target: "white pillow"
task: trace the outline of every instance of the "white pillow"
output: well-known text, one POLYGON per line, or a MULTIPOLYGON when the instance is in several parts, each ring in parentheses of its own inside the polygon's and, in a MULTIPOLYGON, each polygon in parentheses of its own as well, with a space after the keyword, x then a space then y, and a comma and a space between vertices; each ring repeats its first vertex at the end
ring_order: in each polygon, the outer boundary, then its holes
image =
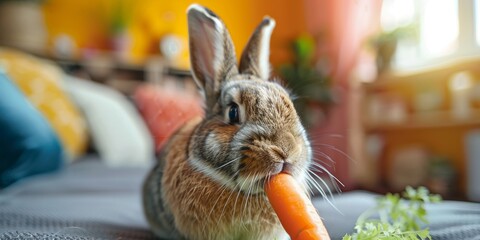
POLYGON ((101 158, 109 164, 113 166, 136 165, 148 165, 154 158, 154 147, 153 140, 144 122, 133 105, 125 96, 113 89, 94 82, 77 78, 71 76, 67 76, 65 87, 74 100, 83 111, 89 125, 89 130, 93 143, 101 158))

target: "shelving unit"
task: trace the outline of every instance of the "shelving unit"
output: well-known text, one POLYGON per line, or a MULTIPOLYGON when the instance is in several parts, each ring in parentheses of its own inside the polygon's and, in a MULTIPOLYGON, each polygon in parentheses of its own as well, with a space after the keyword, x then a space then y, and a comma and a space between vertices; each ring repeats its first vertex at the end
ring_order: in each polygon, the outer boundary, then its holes
POLYGON ((432 67, 406 72, 389 72, 382 74, 372 83, 360 83, 358 89, 361 93, 359 106, 361 107, 359 129, 356 133, 356 139, 353 144, 362 150, 357 152, 356 157, 361 158, 362 166, 364 172, 355 174, 364 179, 365 187, 369 189, 382 189, 378 191, 389 191, 388 176, 392 171, 392 162, 399 150, 408 148, 412 146, 420 146, 436 156, 442 156, 448 159, 457 174, 457 181, 454 188, 458 190, 456 198, 464 199, 467 187, 467 161, 465 136, 470 132, 476 129, 480 129, 480 104, 472 104, 470 112, 463 117, 456 116, 452 110, 452 96, 449 85, 452 76, 457 73, 467 71, 473 76, 474 84, 480 85, 480 58, 474 57, 445 63, 432 67), (372 117, 369 105, 372 97, 379 97, 376 103, 386 103, 381 100, 400 101, 403 107, 403 112, 400 117, 394 118, 388 117, 386 113, 381 112, 372 117), (421 94, 425 89, 434 91, 442 97, 442 101, 433 109, 421 111, 415 106, 417 94, 421 94), (382 150, 377 154, 371 154, 371 147, 368 142, 371 137, 378 137, 382 150))
POLYGON ((153 55, 141 63, 134 63, 122 61, 115 57, 114 53, 108 52, 101 52, 87 59, 75 58, 60 58, 52 56, 41 56, 55 62, 68 74, 88 79, 108 85, 129 96, 136 87, 147 82, 155 84, 161 84, 167 81, 173 82, 183 88, 196 88, 191 86, 193 84, 190 71, 186 69, 182 69, 172 66, 159 55, 153 55))
POLYGON ((377 121, 373 121, 365 120, 364 124, 366 132, 391 131, 400 131, 408 129, 427 129, 444 128, 455 127, 476 126, 480 127, 480 110, 472 110, 471 114, 467 117, 461 118, 454 117, 451 111, 436 111, 412 114, 404 121, 400 122, 377 121))

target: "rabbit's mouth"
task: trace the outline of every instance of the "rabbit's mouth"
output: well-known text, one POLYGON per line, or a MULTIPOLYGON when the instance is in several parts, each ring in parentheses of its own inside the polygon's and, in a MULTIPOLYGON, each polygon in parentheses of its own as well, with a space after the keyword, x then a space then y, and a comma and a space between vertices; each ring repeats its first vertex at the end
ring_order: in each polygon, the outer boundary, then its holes
POLYGON ((287 162, 279 163, 274 164, 263 174, 259 173, 255 174, 249 174, 245 177, 239 177, 236 182, 236 186, 237 190, 247 195, 251 195, 264 194, 264 188, 272 176, 276 175, 280 173, 286 173, 291 175, 295 177, 295 176, 299 174, 300 169, 292 164, 287 162))

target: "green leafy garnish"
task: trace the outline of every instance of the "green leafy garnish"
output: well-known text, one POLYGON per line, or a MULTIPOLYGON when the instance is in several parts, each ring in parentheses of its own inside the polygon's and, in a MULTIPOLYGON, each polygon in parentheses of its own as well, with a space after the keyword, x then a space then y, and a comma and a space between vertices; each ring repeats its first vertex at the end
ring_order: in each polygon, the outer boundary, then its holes
POLYGON ((422 228, 422 225, 428 225, 427 212, 425 208, 425 203, 433 203, 441 201, 441 196, 434 194, 430 194, 427 188, 421 187, 415 189, 411 187, 407 187, 405 191, 402 195, 406 199, 402 199, 399 194, 393 194, 389 193, 378 200, 377 207, 362 214, 358 219, 355 228, 356 232, 351 235, 348 234, 343 237, 343 240, 354 240, 377 239, 393 240, 400 239, 431 239, 428 227, 422 228), (375 214, 375 218, 371 217, 375 214))

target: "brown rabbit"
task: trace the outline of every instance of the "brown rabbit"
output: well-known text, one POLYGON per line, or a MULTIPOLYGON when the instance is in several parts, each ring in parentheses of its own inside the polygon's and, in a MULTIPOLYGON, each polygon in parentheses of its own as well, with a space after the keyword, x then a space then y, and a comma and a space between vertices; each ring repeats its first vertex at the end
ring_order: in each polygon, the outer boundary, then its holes
POLYGON ((270 176, 284 171, 292 175, 307 189, 306 180, 312 181, 307 173, 312 154, 310 144, 287 91, 277 83, 269 81, 269 42, 276 21, 267 17, 259 25, 250 39, 243 53, 238 68, 233 44, 224 23, 211 10, 195 4, 188 7, 188 25, 192 72, 195 80, 205 97, 206 117, 190 121, 173 136, 165 148, 159 161, 146 180, 143 190, 144 211, 154 232, 158 237, 172 239, 283 239, 288 238, 271 207, 263 190, 263 186, 270 176))

